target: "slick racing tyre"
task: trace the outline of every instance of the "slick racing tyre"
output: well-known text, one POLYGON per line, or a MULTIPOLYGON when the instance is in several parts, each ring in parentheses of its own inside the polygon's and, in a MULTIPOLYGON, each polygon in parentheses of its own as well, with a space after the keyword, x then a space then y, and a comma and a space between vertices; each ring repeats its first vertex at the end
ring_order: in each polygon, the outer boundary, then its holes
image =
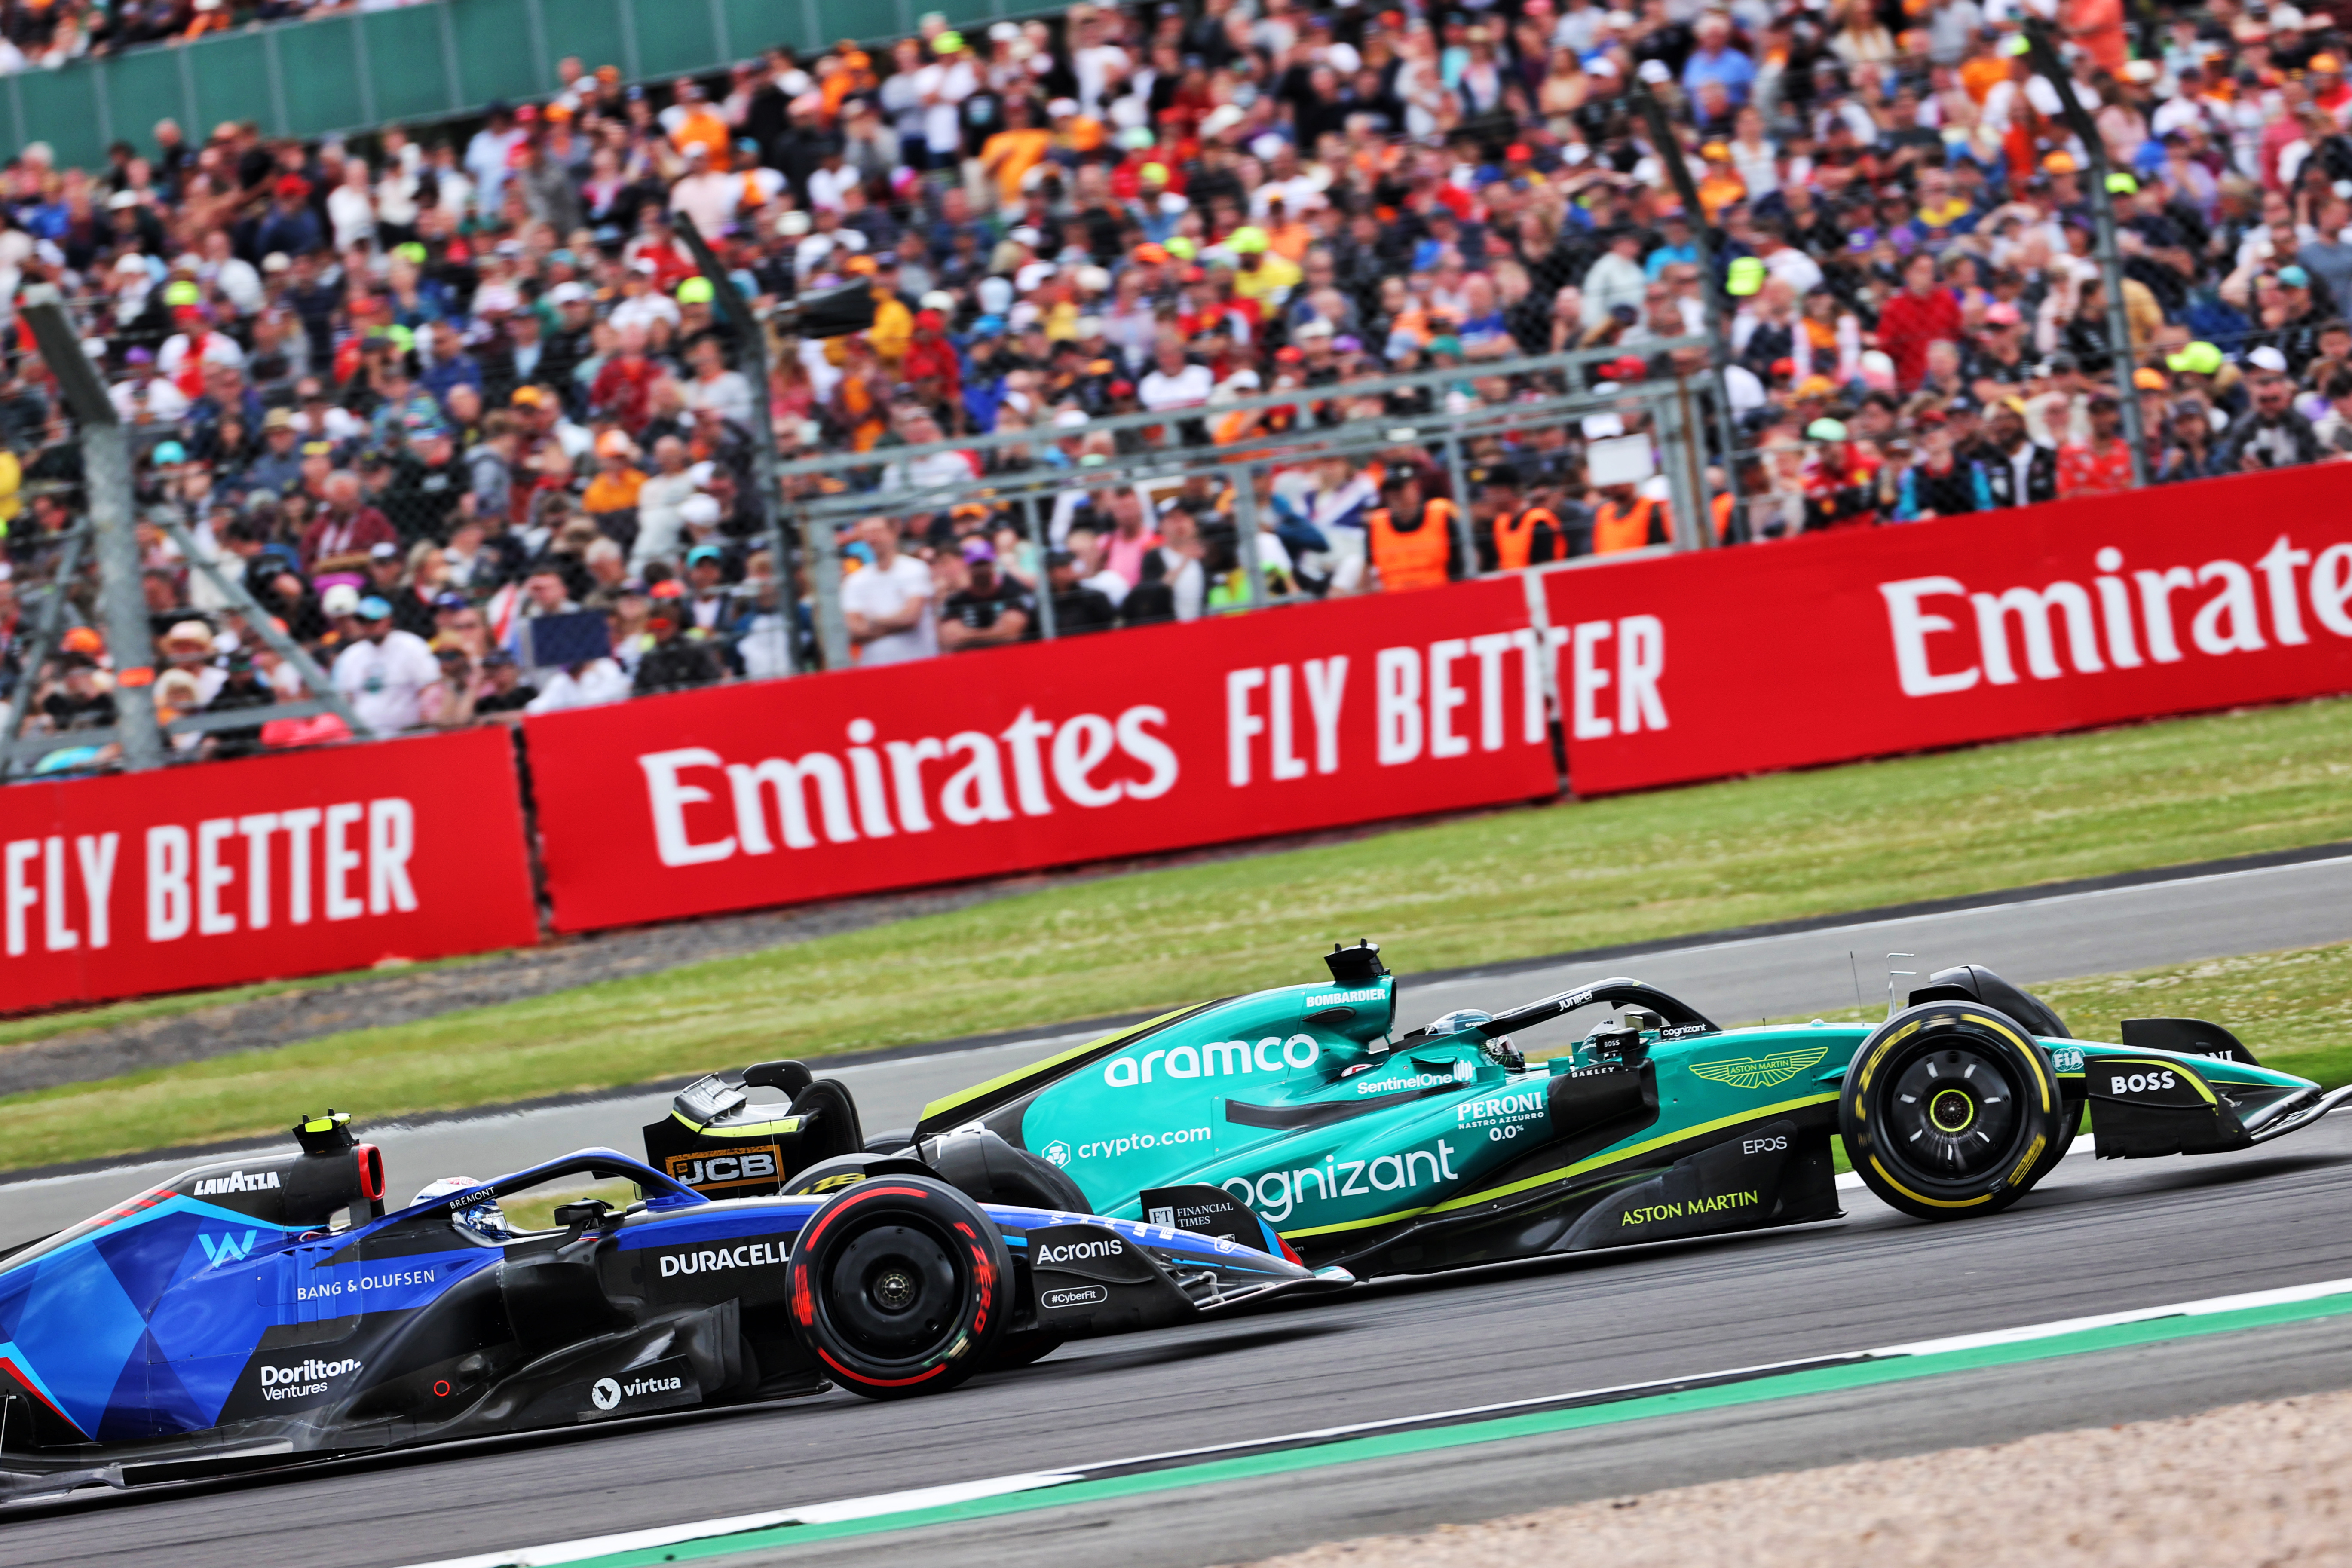
POLYGON ((832 1379, 853 1392, 877 1400, 946 1392, 991 1363, 1009 1313, 1012 1271, 1003 1239, 976 1204, 947 1184, 928 1176, 891 1174, 856 1183, 814 1212, 788 1257, 787 1300, 795 1330, 832 1379))
POLYGON ((1921 1219, 1948 1220, 1999 1212, 2021 1196, 2045 1171, 2050 1151, 2063 1141, 2064 1109, 2051 1060, 2021 1026, 1998 1011, 1973 1002, 1934 1001, 1898 1013, 1862 1042, 1845 1079, 1839 1107, 1840 1131, 1854 1167, 1871 1191, 1888 1205, 1921 1219))

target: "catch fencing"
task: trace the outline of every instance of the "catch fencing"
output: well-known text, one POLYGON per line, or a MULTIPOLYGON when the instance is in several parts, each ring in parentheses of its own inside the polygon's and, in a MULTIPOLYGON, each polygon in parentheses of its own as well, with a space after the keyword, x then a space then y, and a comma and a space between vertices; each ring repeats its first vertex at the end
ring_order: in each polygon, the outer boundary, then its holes
MULTIPOLYGON (((1086 638, 730 686, 530 718, 521 730, 553 926, 573 931, 937 883, 1436 812, 1609 792, 2352 690, 2352 465, 2324 465, 2021 510, 1839 532, 1744 549, 1578 563, 1420 591, 1333 599, 1086 638)), ((0 1007, 10 1010, 529 944, 538 933, 516 755, 507 731, 488 730, 0 791, 0 1007)))

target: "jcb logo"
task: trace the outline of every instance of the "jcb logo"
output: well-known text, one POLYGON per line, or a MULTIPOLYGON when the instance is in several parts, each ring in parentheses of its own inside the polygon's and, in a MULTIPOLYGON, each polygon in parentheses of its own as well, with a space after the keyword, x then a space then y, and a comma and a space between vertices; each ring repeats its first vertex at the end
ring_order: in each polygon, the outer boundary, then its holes
POLYGON ((667 1163, 667 1174, 700 1191, 775 1184, 782 1169, 780 1146, 772 1144, 734 1149, 725 1153, 680 1154, 669 1157, 667 1163))

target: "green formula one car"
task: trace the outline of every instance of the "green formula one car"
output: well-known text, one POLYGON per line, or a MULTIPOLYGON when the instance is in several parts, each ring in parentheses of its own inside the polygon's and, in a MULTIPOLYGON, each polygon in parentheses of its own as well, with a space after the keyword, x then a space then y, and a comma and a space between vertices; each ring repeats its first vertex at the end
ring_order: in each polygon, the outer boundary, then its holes
POLYGON ((2263 1067, 2225 1029, 2192 1019, 2131 1019, 2119 1045, 2077 1042, 2041 1001, 1977 965, 1940 972, 1885 1022, 1722 1028, 1684 1002, 1631 978, 1608 979, 1498 1014, 1454 1011, 1417 1030, 1395 1033, 1396 984, 1369 942, 1329 953, 1330 983, 1283 987, 1173 1012, 930 1105, 911 1135, 936 1147, 983 1131, 1061 1168, 1095 1212, 1215 1232, 1258 1215, 1298 1260, 1362 1275, 1409 1272, 1831 1219, 1841 1214, 1830 1142, 1838 1133, 1870 1190, 1893 1207, 1930 1221, 1995 1213, 2030 1191, 2068 1149, 2087 1102, 2098 1155, 2137 1157, 2239 1150, 2310 1124, 2349 1095, 2263 1067), (1550 1061, 1528 1065, 1512 1038, 1589 1008, 1614 1013, 1550 1061))

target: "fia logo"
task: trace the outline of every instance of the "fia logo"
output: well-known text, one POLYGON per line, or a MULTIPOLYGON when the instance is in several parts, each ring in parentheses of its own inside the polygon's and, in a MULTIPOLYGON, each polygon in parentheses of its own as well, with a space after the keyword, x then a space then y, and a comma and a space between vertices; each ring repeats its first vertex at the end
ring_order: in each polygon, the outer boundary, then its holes
POLYGON ((1070 1144, 1056 1139, 1039 1152, 1045 1159, 1058 1168, 1067 1167, 1074 1156, 1070 1144))
POLYGON ((218 1237, 200 1235, 199 1240, 205 1250, 210 1264, 214 1266, 242 1261, 249 1256, 257 1239, 257 1233, 249 1229, 240 1237, 225 1234, 218 1237))

